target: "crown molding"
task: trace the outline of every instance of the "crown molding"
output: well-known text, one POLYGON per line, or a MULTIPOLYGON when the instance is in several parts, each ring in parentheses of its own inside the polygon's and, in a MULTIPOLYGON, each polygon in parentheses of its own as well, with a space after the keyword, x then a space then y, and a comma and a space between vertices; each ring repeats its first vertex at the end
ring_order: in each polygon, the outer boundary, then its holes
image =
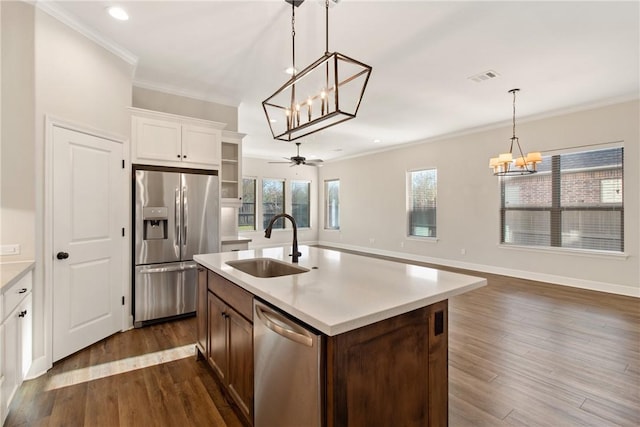
POLYGON ((138 57, 131 52, 108 39, 93 29, 80 22, 73 16, 56 4, 52 2, 43 0, 39 0, 34 3, 36 7, 86 37, 120 58, 135 68, 138 62, 138 57))

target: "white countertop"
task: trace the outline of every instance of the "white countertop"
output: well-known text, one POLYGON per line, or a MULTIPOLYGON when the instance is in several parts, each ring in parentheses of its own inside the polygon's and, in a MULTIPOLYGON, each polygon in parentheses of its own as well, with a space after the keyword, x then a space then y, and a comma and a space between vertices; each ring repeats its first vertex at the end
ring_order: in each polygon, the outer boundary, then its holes
POLYGON ((301 255, 298 265, 307 268, 310 272, 272 278, 258 278, 240 271, 226 264, 227 261, 264 257, 290 262, 291 245, 282 247, 268 248, 221 253, 196 255, 194 260, 275 306, 330 336, 336 335, 432 304, 486 285, 486 279, 413 265, 307 246, 300 246, 301 255))
POLYGON ((26 273, 34 268, 35 264, 33 261, 21 261, 17 262, 4 262, 0 263, 0 293, 4 292, 4 289, 9 287, 23 277, 26 273))

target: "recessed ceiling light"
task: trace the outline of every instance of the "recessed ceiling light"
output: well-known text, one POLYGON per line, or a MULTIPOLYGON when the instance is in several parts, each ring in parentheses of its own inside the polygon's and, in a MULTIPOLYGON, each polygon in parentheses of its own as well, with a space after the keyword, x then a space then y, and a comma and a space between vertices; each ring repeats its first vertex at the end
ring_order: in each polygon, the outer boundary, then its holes
POLYGON ((108 13, 114 18, 118 20, 125 21, 129 19, 129 16, 125 10, 121 7, 117 6, 112 6, 107 9, 108 13))
POLYGON ((276 123, 278 121, 275 119, 270 119, 271 124, 272 123, 276 123))
POLYGON ((375 143, 379 143, 382 141, 379 139, 374 139, 373 142, 375 143))
POLYGON ((289 75, 293 75, 295 70, 296 73, 297 71, 298 70, 293 67, 289 67, 285 69, 285 73, 289 75))

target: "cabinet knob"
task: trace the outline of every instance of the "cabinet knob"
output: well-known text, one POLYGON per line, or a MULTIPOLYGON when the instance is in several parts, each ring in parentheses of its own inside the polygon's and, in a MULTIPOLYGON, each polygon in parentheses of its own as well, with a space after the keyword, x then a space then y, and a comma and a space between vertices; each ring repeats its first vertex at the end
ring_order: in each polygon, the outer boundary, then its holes
POLYGON ((187 156, 185 155, 181 156, 184 158, 187 158, 187 156))
POLYGON ((27 312, 27 310, 23 310, 25 311, 21 311, 18 315, 18 317, 23 318, 26 316, 27 312))
POLYGON ((179 154, 177 154, 177 158, 180 158, 182 156, 179 154))
POLYGON ((58 260, 63 260, 69 258, 69 254, 65 252, 61 251, 62 252, 58 252, 56 256, 58 260))
POLYGON ((23 294, 27 292, 27 288, 21 288, 18 292, 18 294, 23 294))

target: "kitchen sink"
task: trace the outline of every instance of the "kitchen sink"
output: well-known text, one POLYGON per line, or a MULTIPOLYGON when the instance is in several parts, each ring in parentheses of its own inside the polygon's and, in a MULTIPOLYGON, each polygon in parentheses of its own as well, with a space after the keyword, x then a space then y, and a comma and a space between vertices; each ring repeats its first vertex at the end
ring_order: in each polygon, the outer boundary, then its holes
POLYGON ((249 274, 255 277, 264 278, 270 278, 302 273, 308 272, 308 269, 292 264, 283 262, 272 258, 255 258, 249 259, 225 262, 226 264, 245 273, 249 274))

